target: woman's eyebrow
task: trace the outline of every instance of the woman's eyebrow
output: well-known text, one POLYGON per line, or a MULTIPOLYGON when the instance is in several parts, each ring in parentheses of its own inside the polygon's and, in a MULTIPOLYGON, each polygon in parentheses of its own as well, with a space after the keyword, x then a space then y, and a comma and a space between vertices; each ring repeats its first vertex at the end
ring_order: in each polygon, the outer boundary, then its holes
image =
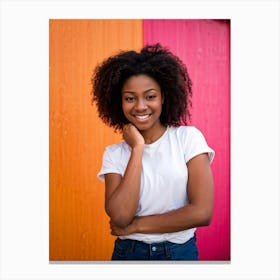
MULTIPOLYGON (((135 94, 136 92, 129 90, 123 90, 122 93, 126 93, 135 94)), ((146 93, 153 90, 158 91, 154 88, 150 88, 144 91, 144 93, 146 93)))
POLYGON ((123 90, 125 91, 122 91, 122 93, 126 93, 135 94, 135 92, 127 90, 123 90))
POLYGON ((154 88, 151 88, 143 92, 146 93, 153 90, 158 91, 154 88))

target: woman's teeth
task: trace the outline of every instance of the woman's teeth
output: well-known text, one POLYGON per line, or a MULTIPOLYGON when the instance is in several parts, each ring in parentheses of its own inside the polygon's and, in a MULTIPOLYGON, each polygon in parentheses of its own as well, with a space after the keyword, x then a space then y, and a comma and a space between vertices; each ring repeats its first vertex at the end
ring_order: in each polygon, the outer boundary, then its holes
POLYGON ((135 117, 138 119, 142 120, 146 119, 151 115, 148 114, 146 115, 136 115, 135 117))

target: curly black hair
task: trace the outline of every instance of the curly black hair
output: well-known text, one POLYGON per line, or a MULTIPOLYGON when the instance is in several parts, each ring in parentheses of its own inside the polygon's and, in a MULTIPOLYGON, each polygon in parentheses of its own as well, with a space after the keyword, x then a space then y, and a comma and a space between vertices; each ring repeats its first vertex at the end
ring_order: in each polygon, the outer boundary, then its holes
POLYGON ((170 52, 168 48, 158 43, 153 45, 145 45, 138 54, 136 51, 122 51, 115 55, 108 58, 95 68, 91 79, 92 89, 91 93, 92 97, 92 103, 96 102, 99 116, 105 123, 116 130, 122 130, 124 124, 129 123, 124 115, 122 109, 121 91, 124 83, 130 77, 135 75, 144 74, 154 79, 159 85, 161 89, 161 93, 164 98, 160 120, 161 124, 166 125, 178 126, 182 124, 187 124, 187 117, 189 120, 191 116, 190 112, 192 92, 192 83, 185 65, 177 56, 170 52))

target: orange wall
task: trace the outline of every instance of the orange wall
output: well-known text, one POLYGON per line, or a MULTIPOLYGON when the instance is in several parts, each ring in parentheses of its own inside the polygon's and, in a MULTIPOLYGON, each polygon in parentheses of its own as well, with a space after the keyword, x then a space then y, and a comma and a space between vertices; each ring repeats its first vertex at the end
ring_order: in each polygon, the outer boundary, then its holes
POLYGON ((50 232, 50 260, 110 260, 114 238, 110 235, 109 220, 104 211, 104 185, 95 177, 101 166, 102 156, 105 146, 121 140, 120 135, 114 133, 112 128, 106 127, 98 118, 95 106, 91 105, 90 86, 90 81, 93 69, 97 63, 102 61, 106 57, 117 52, 121 49, 134 49, 138 50, 143 46, 142 32, 142 20, 50 20, 49 24, 50 44, 50 104, 49 118, 50 134, 50 187, 49 191, 50 197, 49 204, 50 232))

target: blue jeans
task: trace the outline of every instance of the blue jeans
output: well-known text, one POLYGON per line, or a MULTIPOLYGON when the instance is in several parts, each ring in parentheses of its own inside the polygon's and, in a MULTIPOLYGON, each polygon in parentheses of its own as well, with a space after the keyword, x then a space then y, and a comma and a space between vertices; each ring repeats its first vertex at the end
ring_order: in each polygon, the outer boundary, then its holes
POLYGON ((112 260, 187 260, 198 261, 198 252, 196 244, 196 235, 189 240, 186 243, 180 244, 173 243, 168 241, 157 243, 148 244, 140 241, 133 240, 127 239, 123 240, 118 238, 116 239, 115 244, 114 250, 112 256, 112 260))

